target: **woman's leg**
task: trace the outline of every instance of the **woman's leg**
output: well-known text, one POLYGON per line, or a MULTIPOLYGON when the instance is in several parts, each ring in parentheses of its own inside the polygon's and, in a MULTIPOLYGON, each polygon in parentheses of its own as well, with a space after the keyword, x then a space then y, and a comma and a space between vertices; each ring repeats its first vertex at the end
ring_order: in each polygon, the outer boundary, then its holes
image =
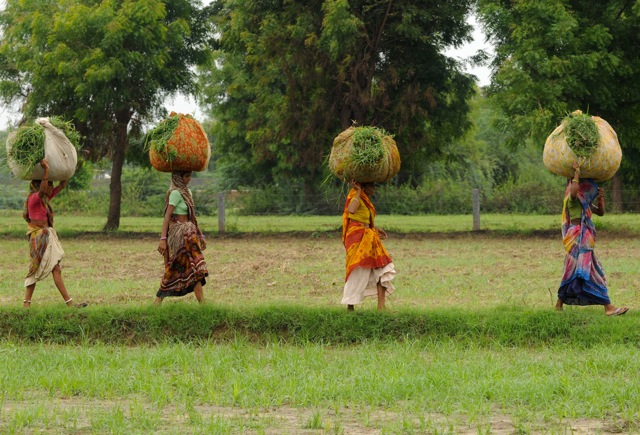
POLYGON ((379 281, 377 284, 378 305, 377 307, 378 311, 384 310, 385 308, 385 298, 386 290, 379 281))
POLYGON ((57 264, 52 271, 54 282, 57 288, 64 300, 67 306, 73 306, 74 304, 72 299, 68 293, 61 275, 61 269, 59 264, 57 264))
POLYGON ((204 303, 203 287, 201 281, 200 281, 195 285, 194 289, 194 293, 197 300, 200 304, 204 303))
POLYGON ((159 297, 156 297, 155 302, 154 300, 154 305, 160 305, 162 303, 163 299, 159 297))
POLYGON ((354 311, 354 305, 347 305, 347 310, 350 311, 354 311))
POLYGON ((35 288, 36 284, 35 283, 26 287, 25 296, 23 302, 23 308, 29 308, 31 303, 32 298, 35 288))
POLYGON ((555 309, 559 311, 563 310, 563 304, 562 300, 558 298, 555 307, 555 309))

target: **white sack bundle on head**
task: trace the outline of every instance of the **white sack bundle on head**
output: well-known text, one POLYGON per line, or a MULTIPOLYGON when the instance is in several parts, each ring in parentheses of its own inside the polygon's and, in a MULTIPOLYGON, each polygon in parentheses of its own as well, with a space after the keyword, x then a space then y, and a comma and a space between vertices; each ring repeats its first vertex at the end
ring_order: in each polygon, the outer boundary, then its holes
POLYGON ((602 118, 595 116, 590 117, 597 129, 597 143, 592 147, 583 146, 578 149, 579 144, 572 144, 572 132, 568 130, 571 117, 586 117, 579 111, 575 111, 560 124, 547 138, 543 153, 543 162, 546 168, 555 174, 568 178, 573 176, 574 171, 572 166, 574 162, 579 162, 581 169, 580 174, 581 178, 592 178, 597 181, 606 181, 613 177, 619 168, 622 157, 622 152, 618 140, 617 135, 611 126, 602 118))
POLYGON ((44 170, 39 162, 45 157, 49 163, 49 181, 55 181, 69 180, 74 174, 77 164, 77 154, 76 147, 65 134, 62 129, 67 130, 67 134, 71 133, 76 141, 78 137, 77 133, 71 124, 63 121, 58 118, 38 118, 32 125, 24 126, 10 133, 6 143, 7 151, 7 162, 14 176, 27 180, 38 180, 43 178, 44 170), (54 122, 58 127, 54 126, 54 122))

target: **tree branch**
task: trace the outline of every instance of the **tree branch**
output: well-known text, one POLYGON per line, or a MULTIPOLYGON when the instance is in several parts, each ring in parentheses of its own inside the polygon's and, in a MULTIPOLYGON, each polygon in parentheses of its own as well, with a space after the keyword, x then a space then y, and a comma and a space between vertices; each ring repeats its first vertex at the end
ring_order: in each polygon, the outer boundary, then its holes
POLYGON ((384 17, 381 25, 375 42, 374 49, 376 49, 379 45, 382 35, 383 32, 392 7, 394 2, 394 0, 390 0, 384 17))

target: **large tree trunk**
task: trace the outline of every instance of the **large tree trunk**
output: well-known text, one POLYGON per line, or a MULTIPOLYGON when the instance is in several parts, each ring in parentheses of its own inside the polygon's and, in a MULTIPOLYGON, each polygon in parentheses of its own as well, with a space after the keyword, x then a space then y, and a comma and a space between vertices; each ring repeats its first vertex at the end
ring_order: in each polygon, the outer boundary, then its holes
POLYGON ((620 175, 617 172, 612 179, 612 211, 616 213, 622 213, 624 208, 623 205, 622 184, 622 180, 620 175))
POLYGON ((104 228, 107 231, 114 231, 118 229, 120 220, 122 191, 121 178, 128 141, 127 134, 130 117, 123 117, 123 119, 118 119, 115 130, 116 136, 114 147, 111 178, 110 189, 110 202, 107 222, 104 228), (124 118, 127 118, 125 122, 124 118))
POLYGON ((394 0, 388 0, 386 11, 382 18, 378 28, 369 29, 371 33, 371 38, 367 38, 367 43, 366 50, 359 56, 355 59, 351 66, 349 88, 346 96, 346 103, 341 112, 341 125, 343 129, 349 128, 354 122, 360 126, 372 124, 372 120, 368 119, 369 113, 373 104, 372 91, 372 86, 379 54, 382 36, 385 30, 386 24, 394 4, 394 0))

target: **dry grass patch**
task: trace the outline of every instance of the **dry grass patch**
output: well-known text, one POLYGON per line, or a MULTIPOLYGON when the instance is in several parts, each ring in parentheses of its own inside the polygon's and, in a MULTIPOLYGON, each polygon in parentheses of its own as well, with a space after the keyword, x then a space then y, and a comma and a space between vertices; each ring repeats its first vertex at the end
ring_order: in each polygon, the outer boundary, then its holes
MULTIPOLYGON (((388 301, 391 308, 416 307, 468 307, 473 309, 508 304, 526 307, 550 307, 554 301, 561 274, 564 253, 560 239, 536 238, 497 238, 486 236, 395 237, 391 236, 386 245, 394 260, 398 273, 395 284, 397 290, 388 301)), ((339 306, 344 280, 344 249, 337 235, 323 238, 274 237, 211 238, 205 254, 210 272, 205 292, 210 303, 234 306, 253 306, 265 304, 297 304, 315 306, 339 306)), ((151 304, 163 272, 162 257, 156 252, 156 238, 140 237, 130 240, 96 236, 62 239, 66 255, 63 261, 63 276, 72 296, 77 300, 85 300, 93 304, 151 304)), ((632 305, 639 295, 640 281, 636 273, 637 257, 640 241, 632 238, 601 238, 596 249, 608 275, 613 303, 632 305)), ((26 240, 4 239, 1 244, 4 255, 0 257, 0 305, 15 305, 21 303, 28 256, 26 240)), ((37 285, 33 306, 62 302, 49 277, 37 285)), ((169 302, 194 303, 192 296, 169 302)), ((373 310, 374 302, 368 301, 365 307, 373 310)))
POLYGON ((577 435, 600 433, 625 433, 625 427, 609 421, 597 419, 577 418, 552 421, 537 419, 523 421, 495 410, 489 415, 470 418, 463 415, 447 415, 426 410, 418 412, 392 410, 367 406, 335 407, 331 408, 275 407, 254 409, 208 405, 170 406, 159 407, 142 398, 121 400, 96 400, 72 398, 41 398, 31 398, 28 402, 4 401, 1 408, 0 428, 7 430, 19 430, 24 420, 29 430, 45 434, 49 433, 72 432, 77 434, 110 431, 148 431, 160 434, 168 434, 194 430, 198 433, 206 433, 208 429, 221 433, 302 434, 335 433, 357 435, 370 435, 386 433, 454 433, 464 435, 487 433, 499 435, 510 435, 516 433, 571 433, 577 435))

